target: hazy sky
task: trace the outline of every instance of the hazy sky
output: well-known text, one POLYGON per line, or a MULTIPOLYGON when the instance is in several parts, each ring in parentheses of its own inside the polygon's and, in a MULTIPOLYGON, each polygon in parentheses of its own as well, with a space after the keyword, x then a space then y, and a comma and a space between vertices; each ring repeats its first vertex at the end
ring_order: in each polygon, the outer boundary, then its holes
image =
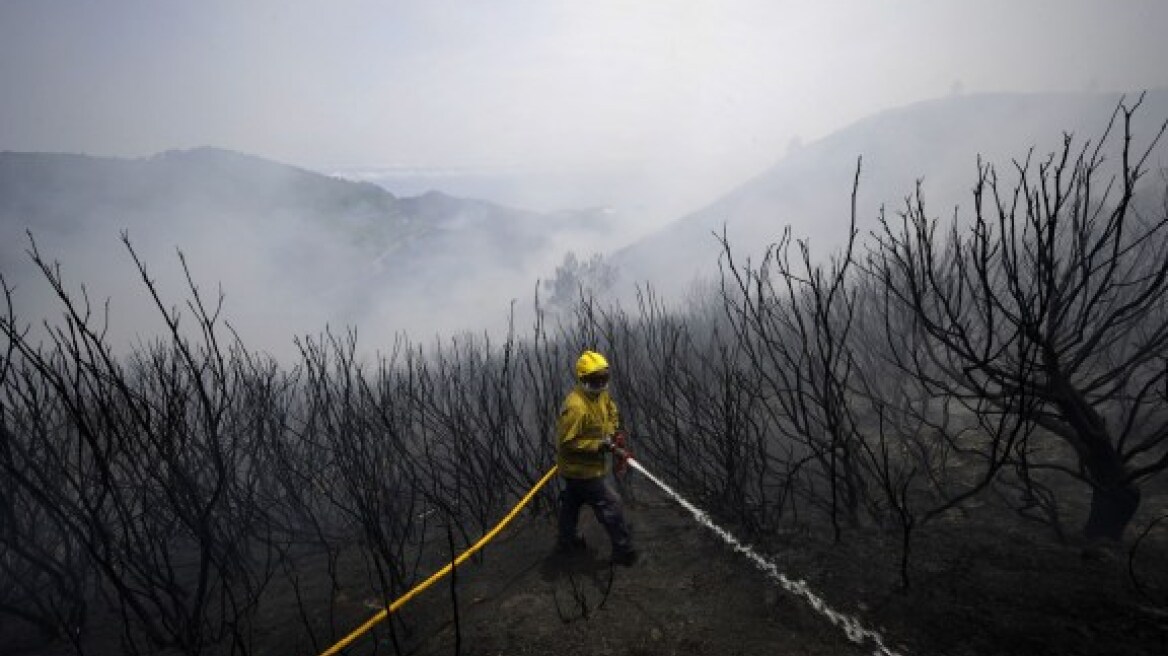
POLYGON ((209 145, 238 150, 317 170, 377 166, 491 167, 587 174, 606 171, 658 180, 695 202, 709 199, 778 160, 795 140, 808 142, 878 110, 947 94, 990 91, 1127 90, 1168 86, 1168 3, 1161 0, 977 0, 752 1, 352 0, 0 0, 0 149, 139 156, 169 149, 209 145))

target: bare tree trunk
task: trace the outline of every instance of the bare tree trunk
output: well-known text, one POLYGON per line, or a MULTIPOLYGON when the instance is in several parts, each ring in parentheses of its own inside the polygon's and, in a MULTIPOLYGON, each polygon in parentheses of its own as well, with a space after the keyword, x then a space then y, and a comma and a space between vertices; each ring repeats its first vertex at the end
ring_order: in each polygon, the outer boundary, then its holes
POLYGON ((1120 541, 1126 528, 1139 506, 1141 495, 1139 488, 1129 483, 1112 487, 1102 485, 1093 487, 1090 512, 1083 530, 1084 537, 1090 539, 1102 539, 1120 541))

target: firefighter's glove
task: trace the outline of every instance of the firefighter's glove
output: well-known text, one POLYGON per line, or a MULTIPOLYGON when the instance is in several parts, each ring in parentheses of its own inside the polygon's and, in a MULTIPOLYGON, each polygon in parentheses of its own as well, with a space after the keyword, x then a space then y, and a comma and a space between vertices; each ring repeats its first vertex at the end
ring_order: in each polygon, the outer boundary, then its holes
POLYGON ((632 450, 627 448, 620 448, 618 447, 614 449, 615 459, 615 470, 618 475, 624 475, 628 469, 628 461, 634 457, 632 450))
POLYGON ((616 432, 613 436, 613 443, 615 448, 623 449, 627 449, 627 435, 625 431, 621 430, 616 432))

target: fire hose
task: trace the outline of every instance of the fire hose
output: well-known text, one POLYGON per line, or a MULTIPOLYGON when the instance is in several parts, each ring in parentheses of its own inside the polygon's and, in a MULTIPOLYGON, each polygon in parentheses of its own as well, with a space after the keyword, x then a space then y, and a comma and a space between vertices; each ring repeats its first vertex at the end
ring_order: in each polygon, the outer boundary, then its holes
POLYGON ((321 656, 331 656, 338 653, 354 641, 369 631, 379 623, 448 574, 485 546, 489 542, 496 537, 549 481, 557 471, 557 466, 553 466, 531 489, 507 515, 477 542, 451 562, 380 611, 356 629, 321 654, 321 656))

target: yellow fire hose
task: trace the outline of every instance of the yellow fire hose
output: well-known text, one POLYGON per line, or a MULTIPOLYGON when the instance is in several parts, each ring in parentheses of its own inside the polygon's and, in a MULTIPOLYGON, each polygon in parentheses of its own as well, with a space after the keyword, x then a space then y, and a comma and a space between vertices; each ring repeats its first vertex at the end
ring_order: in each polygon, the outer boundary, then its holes
POLYGON ((558 468, 554 465, 511 510, 506 516, 476 543, 460 555, 452 562, 447 564, 424 581, 397 599, 387 608, 381 610, 367 621, 341 640, 325 651, 319 656, 331 656, 338 653, 387 617, 398 610, 415 597, 448 574, 488 543, 517 515, 555 474, 558 468))

